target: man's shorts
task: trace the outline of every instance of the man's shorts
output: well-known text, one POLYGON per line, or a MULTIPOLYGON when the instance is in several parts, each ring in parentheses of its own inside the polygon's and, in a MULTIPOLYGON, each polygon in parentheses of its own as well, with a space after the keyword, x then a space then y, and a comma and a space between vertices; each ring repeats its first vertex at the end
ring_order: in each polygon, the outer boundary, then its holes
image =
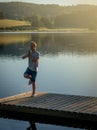
POLYGON ((26 74, 30 76, 31 76, 31 81, 34 82, 36 81, 37 71, 33 71, 28 68, 27 68, 25 72, 23 73, 26 74))

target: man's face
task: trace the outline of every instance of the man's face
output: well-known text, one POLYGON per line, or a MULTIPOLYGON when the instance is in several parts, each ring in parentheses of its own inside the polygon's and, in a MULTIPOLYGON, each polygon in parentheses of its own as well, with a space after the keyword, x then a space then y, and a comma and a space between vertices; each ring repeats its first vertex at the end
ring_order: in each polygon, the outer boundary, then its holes
POLYGON ((30 45, 31 50, 34 50, 35 48, 35 46, 32 42, 30 45))

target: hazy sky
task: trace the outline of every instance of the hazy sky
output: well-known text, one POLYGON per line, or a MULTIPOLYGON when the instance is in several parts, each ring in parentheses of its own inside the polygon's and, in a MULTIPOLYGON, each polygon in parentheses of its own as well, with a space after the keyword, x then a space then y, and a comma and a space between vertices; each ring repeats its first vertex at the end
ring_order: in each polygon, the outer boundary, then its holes
POLYGON ((42 4, 53 4, 66 5, 70 5, 83 4, 90 4, 97 5, 97 0, 0 0, 0 2, 10 2, 14 1, 25 2, 35 3, 42 4))

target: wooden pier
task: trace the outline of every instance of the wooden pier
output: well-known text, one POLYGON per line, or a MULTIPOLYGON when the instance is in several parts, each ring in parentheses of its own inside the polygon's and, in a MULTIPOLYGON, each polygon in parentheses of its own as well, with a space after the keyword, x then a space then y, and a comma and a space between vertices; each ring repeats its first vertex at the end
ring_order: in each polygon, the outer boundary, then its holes
POLYGON ((45 117, 49 118, 49 119, 53 117, 54 118, 57 120, 62 118, 62 120, 65 119, 79 120, 84 121, 93 122, 97 122, 97 97, 91 97, 75 95, 70 95, 47 93, 37 92, 37 94, 33 97, 31 97, 31 92, 26 92, 28 93, 24 93, 13 96, 8 97, 0 99, 0 116, 4 115, 5 112, 6 114, 6 116, 14 116, 22 118, 26 118, 24 119, 27 120, 36 116, 45 117))

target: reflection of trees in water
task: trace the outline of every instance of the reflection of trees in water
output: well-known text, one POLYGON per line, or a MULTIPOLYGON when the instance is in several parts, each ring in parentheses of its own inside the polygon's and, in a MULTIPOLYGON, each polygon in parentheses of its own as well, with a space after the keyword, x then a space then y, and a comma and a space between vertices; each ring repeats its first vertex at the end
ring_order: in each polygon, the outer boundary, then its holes
POLYGON ((0 34, 0 44, 11 44, 20 42, 21 43, 25 43, 23 42, 27 41, 31 40, 31 35, 27 34, 20 33, 16 33, 8 34, 10 33, 6 34, 0 34))
POLYGON ((22 53, 26 48, 25 44, 21 44, 20 43, 16 44, 11 44, 3 45, 5 44, 0 45, 0 55, 5 56, 5 55, 10 56, 20 56, 22 53))
POLYGON ((95 34, 94 35, 88 34, 76 34, 78 35, 74 34, 51 34, 53 35, 48 35, 45 37, 45 41, 44 39, 40 39, 41 42, 40 43, 39 47, 42 54, 57 55, 60 53, 67 53, 81 55, 96 53, 97 53, 97 43, 96 45, 97 38, 95 34))
POLYGON ((97 46, 96 41, 97 43, 97 38, 96 34, 48 34, 44 33, 46 34, 29 34, 30 39, 26 41, 21 44, 22 42, 11 43, 7 44, 0 44, 0 55, 5 56, 5 55, 10 56, 19 56, 23 54, 28 48, 28 44, 30 40, 36 41, 38 45, 38 49, 42 55, 58 55, 59 53, 63 53, 63 54, 67 53, 79 55, 92 54, 96 54, 97 52, 97 46))

